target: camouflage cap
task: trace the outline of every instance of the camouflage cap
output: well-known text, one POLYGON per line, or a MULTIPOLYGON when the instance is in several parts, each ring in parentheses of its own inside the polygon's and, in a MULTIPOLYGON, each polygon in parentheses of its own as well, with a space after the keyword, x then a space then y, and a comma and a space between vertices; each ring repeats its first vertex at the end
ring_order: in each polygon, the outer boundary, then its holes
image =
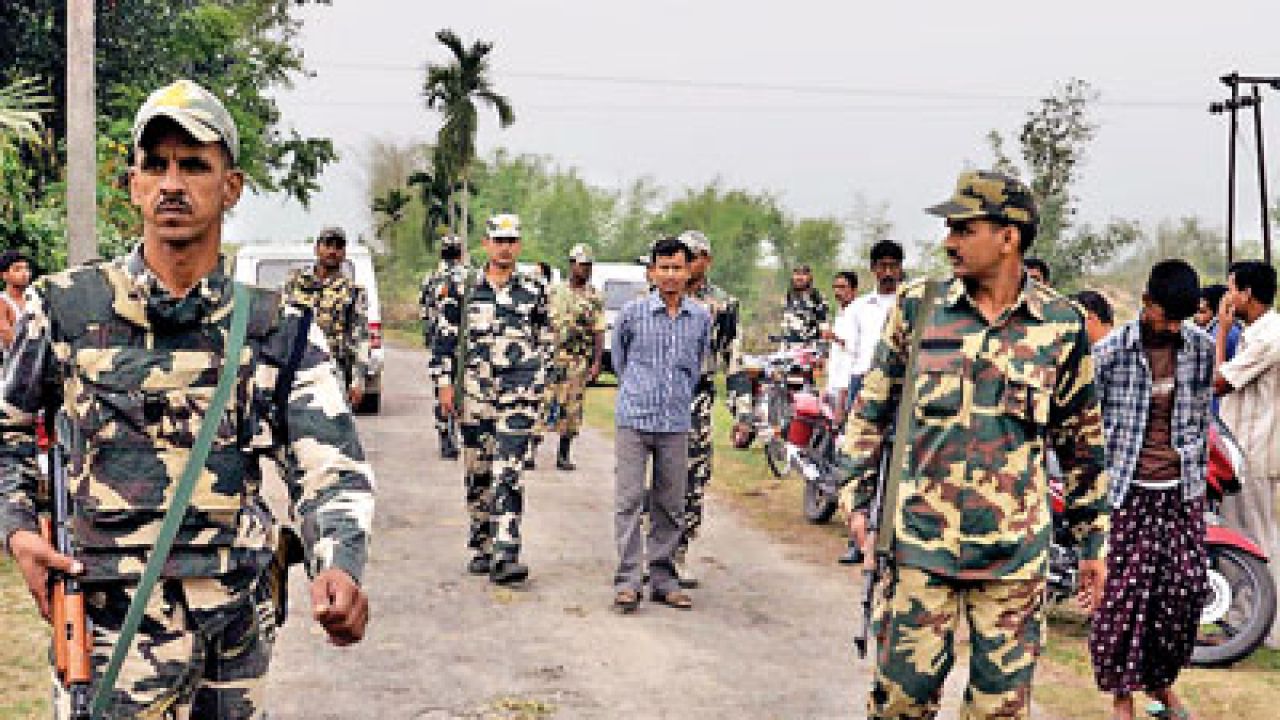
POLYGON ((1028 187, 1018 179, 993 171, 969 171, 961 174, 957 181, 954 195, 945 202, 926 209, 928 213, 952 220, 987 218, 1032 225, 1037 224, 1038 216, 1035 202, 1028 187))
POLYGON ((151 122, 160 117, 167 117, 175 122, 200 143, 222 142, 228 150, 234 163, 239 162, 238 130, 232 117, 219 99, 200 85, 190 80, 181 79, 152 93, 137 112, 132 129, 132 140, 135 148, 139 146, 144 132, 151 122))
POLYGON ((594 262, 593 252, 590 246, 584 243, 580 243, 573 246, 569 253, 569 259, 573 262, 583 264, 590 264, 594 262))
POLYGON ((461 248, 464 244, 461 236, 450 234, 446 234, 439 239, 441 249, 450 248, 461 248))
POLYGON ((688 248, 695 256, 702 255, 711 255, 711 247, 708 239, 702 232, 695 230, 686 230, 677 239, 688 248))
POLYGON ((518 215, 508 213, 495 215, 486 222, 486 233, 489 238, 521 238, 520 221, 518 215))

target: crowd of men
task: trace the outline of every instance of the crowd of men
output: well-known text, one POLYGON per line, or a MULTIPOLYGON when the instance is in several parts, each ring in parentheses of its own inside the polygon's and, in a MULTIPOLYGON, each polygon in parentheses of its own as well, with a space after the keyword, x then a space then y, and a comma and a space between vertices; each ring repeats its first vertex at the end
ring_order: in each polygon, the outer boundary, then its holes
MULTIPOLYGON (((1043 633, 1050 533, 1049 468, 1061 478, 1067 523, 1079 549, 1080 602, 1092 616, 1090 648, 1099 690, 1114 696, 1115 717, 1132 718, 1134 692, 1150 693, 1168 718, 1192 717, 1172 688, 1189 657, 1207 592, 1204 507, 1207 430, 1215 413, 1246 450, 1245 490, 1226 504, 1226 518, 1277 558, 1276 490, 1280 480, 1280 316, 1274 311, 1276 271, 1257 260, 1233 263, 1224 286, 1204 286, 1189 263, 1166 259, 1151 269, 1136 320, 1118 327, 1106 297, 1090 290, 1066 299, 1050 287, 1050 267, 1026 256, 1036 239, 1039 212, 1027 186, 998 172, 963 172, 951 197, 927 211, 942 219, 952 277, 903 283, 903 247, 888 240, 870 248, 875 291, 856 298, 858 274, 841 271, 833 280, 834 319, 807 266, 795 266, 781 321, 786 348, 828 343, 827 390, 843 429, 851 548, 871 556, 867 528, 879 478, 900 491, 878 526, 891 542, 892 569, 876 589, 876 671, 867 705, 870 718, 934 717, 963 620, 971 645, 966 717, 1025 718, 1043 633)), ((237 203, 244 184, 236 124, 216 96, 185 79, 151 93, 135 115, 129 191, 142 216, 142 240, 127 256, 32 280, 29 259, 11 252, 0 257, 0 340, 6 360, 0 391, 0 533, 42 614, 56 618, 49 578, 75 578, 89 623, 92 699, 104 717, 258 717, 290 560, 302 560, 311 579, 312 616, 336 646, 361 641, 369 615, 362 578, 374 513, 373 480, 349 408, 361 401, 368 349, 365 291, 342 274, 346 235, 335 227, 319 234, 314 265, 293 274, 280 293, 232 282, 220 253, 224 214, 237 203), (35 469, 38 424, 68 458, 62 526, 75 554, 62 553, 38 527, 54 492, 35 469), (279 466, 301 537, 291 542, 261 495, 264 467, 279 466)), ((466 570, 499 585, 519 583, 531 574, 522 558, 523 472, 536 467, 536 444, 547 431, 558 434, 556 469, 570 472, 586 386, 600 374, 605 327, 600 295, 591 287, 592 249, 575 245, 564 284, 517 270, 523 237, 518 216, 500 213, 485 223, 483 262, 468 267, 462 237, 441 241, 441 265, 422 283, 421 304, 442 457, 462 457, 471 554, 466 570)), ((738 301, 709 282, 713 239, 693 229, 655 242, 646 258, 650 290, 622 307, 611 334, 617 380, 613 608, 632 614, 644 599, 689 611, 697 582, 687 555, 700 530, 713 464, 711 423, 717 373, 726 372, 727 405, 738 422, 750 415, 753 401, 739 361, 738 301)), ((77 697, 55 682, 59 717, 70 717, 77 697)))

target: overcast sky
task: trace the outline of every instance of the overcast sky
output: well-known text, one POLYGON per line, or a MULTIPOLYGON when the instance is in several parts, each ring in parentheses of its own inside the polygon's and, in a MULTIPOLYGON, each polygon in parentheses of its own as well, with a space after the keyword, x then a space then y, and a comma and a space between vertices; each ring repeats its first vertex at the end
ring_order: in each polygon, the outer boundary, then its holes
MULTIPOLYGON (((365 205, 367 148, 373 138, 404 142, 432 139, 438 122, 423 106, 420 91, 425 63, 449 57, 433 36, 439 28, 452 28, 466 40, 491 39, 495 86, 513 100, 518 122, 504 131, 487 121, 478 140, 483 156, 500 146, 519 153, 547 154, 599 186, 618 187, 645 175, 674 192, 720 177, 725 185, 775 193, 794 214, 848 217, 857 194, 887 205, 901 238, 934 238, 940 225, 920 210, 948 194, 958 170, 990 164, 984 136, 992 128, 1014 134, 1029 107, 1070 77, 1086 79, 1102 94, 1094 113, 1100 127, 1079 187, 1085 220, 1130 217, 1149 223, 1190 214, 1225 225, 1227 121, 1206 111, 1227 92, 1217 78, 1228 71, 1280 76, 1280 1, 1251 0, 1184 3, 1150 0, 1079 0, 1075 2, 790 0, 649 0, 643 3, 554 0, 423 2, 414 0, 334 0, 332 7, 306 7, 303 41, 308 64, 315 74, 279 96, 285 120, 304 133, 333 138, 343 158, 322 177, 323 189, 309 210, 274 199, 251 198, 236 211, 230 241, 296 241, 333 222, 366 233, 372 221, 365 205)), ((1242 123, 1239 211, 1242 235, 1257 235, 1258 206, 1252 120, 1242 123)), ((1280 92, 1267 91, 1264 124, 1274 198, 1280 190, 1280 92)))

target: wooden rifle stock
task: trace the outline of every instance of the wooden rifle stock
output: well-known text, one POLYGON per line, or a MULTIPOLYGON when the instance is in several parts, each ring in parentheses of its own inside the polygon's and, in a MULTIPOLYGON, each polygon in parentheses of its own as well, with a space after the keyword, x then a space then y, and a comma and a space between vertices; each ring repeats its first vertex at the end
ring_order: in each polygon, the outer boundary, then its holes
MULTIPOLYGON (((90 690, 92 679, 92 641, 82 588, 76 578, 59 572, 50 572, 50 608, 55 676, 70 700, 71 720, 89 719, 90 690)), ((69 529, 70 517, 70 500, 65 461, 59 439, 50 431, 49 467, 52 504, 50 516, 41 519, 41 533, 60 554, 71 556, 73 552, 69 529)), ((50 427, 49 416, 46 412, 46 426, 50 427)))

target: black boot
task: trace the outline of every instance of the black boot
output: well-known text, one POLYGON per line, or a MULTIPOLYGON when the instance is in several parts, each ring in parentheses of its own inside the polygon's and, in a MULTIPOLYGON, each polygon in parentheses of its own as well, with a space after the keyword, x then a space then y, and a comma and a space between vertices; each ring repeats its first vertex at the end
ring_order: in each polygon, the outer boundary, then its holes
POLYGON ((572 439, 567 437, 561 437, 559 443, 559 449, 556 462, 556 467, 560 470, 571 471, 576 470, 576 466, 570 459, 570 447, 572 439))
POLYGON ((526 454, 523 464, 523 469, 528 470, 536 470, 536 455, 540 444, 540 440, 531 440, 528 446, 526 454))
POLYGON ((490 570, 490 581, 499 585, 506 585, 523 581, 529 576, 529 567, 513 559, 495 559, 490 570))
POLYGON ((451 432, 445 431, 440 434, 440 451, 442 459, 451 460, 456 460, 459 456, 459 450, 451 432))

